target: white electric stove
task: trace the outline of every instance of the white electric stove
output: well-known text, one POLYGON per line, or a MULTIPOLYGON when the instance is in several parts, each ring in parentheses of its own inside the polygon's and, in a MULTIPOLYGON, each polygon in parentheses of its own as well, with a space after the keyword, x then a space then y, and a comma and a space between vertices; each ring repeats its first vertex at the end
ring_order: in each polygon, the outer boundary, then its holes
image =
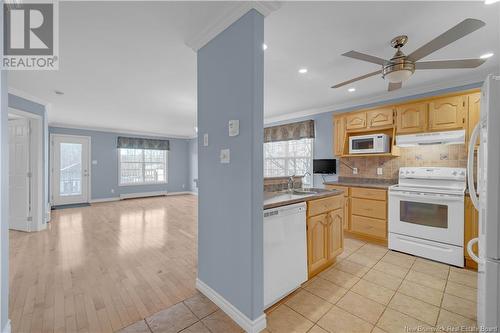
POLYGON ((402 167, 399 172, 399 184, 389 187, 389 224, 388 229, 389 233, 388 248, 461 267, 464 266, 464 252, 463 248, 464 236, 464 195, 466 187, 466 168, 430 167, 402 167))

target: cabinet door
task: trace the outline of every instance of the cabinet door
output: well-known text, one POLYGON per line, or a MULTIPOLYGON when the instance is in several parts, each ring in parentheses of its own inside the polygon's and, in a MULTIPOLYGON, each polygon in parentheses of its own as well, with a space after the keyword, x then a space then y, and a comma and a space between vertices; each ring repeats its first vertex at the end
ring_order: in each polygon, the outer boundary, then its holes
POLYGON ((314 275, 322 269, 328 262, 328 252, 326 248, 327 240, 327 235, 328 219, 327 214, 321 214, 307 219, 307 232, 308 254, 308 268, 310 277, 314 275))
POLYGON ((330 212, 328 218, 328 233, 327 242, 328 259, 333 259, 337 256, 342 253, 343 249, 343 236, 344 214, 343 209, 337 209, 337 210, 330 212))
POLYGON ((424 132, 427 128, 428 103, 416 103, 415 104, 401 105, 396 108, 396 130, 398 134, 409 133, 413 133, 424 132))
POLYGON ((345 127, 345 118, 340 116, 334 118, 334 155, 337 156, 342 156, 344 151, 345 127))
POLYGON ((345 117, 346 119, 346 130, 348 130, 363 129, 367 127, 366 124, 366 112, 357 112, 359 113, 349 114, 345 117))
POLYGON ((390 126, 393 125, 393 109, 391 108, 383 108, 379 109, 367 111, 367 125, 369 128, 384 127, 390 126))
POLYGON ((454 96, 435 100, 429 103, 429 130, 434 131, 441 131, 462 129, 465 128, 465 114, 467 102, 467 96, 454 96))
MULTIPOLYGON (((465 196, 465 205, 464 228, 464 255, 466 259, 466 266, 470 267, 477 268, 477 265, 469 256, 466 248, 469 241, 474 238, 478 237, 478 212, 473 205, 471 200, 469 196, 465 196)), ((477 243, 473 248, 474 253, 478 254, 477 243)))
MULTIPOLYGON (((476 94, 472 94, 468 95, 468 133, 467 138, 469 139, 475 126, 476 126, 479 121, 480 117, 480 99, 481 93, 474 93, 476 94)), ((479 139, 476 143, 476 147, 479 143, 479 139)))
POLYGON ((350 230, 350 202, 351 198, 350 197, 346 197, 345 199, 344 212, 344 222, 343 229, 346 230, 350 230))

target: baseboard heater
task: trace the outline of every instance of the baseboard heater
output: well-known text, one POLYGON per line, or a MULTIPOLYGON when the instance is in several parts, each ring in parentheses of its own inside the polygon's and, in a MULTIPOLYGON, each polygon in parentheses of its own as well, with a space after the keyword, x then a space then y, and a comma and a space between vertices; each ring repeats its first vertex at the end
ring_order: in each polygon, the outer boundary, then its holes
POLYGON ((132 199, 139 198, 153 197, 160 196, 165 196, 167 195, 167 191, 157 191, 153 192, 150 192, 134 193, 120 194, 119 199, 120 197, 120 200, 132 199))

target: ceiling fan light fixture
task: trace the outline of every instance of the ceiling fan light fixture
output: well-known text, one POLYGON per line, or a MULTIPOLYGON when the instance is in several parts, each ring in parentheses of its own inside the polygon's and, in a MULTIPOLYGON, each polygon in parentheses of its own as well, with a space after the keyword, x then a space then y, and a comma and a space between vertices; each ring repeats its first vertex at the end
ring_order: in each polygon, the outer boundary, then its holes
POLYGON ((493 56, 495 54, 491 52, 487 52, 489 53, 486 53, 480 56, 480 59, 487 59, 493 56))
POLYGON ((402 69, 404 70, 399 70, 387 73, 388 74, 384 75, 384 79, 392 83, 397 83, 402 82, 408 80, 413 73, 411 70, 402 69))

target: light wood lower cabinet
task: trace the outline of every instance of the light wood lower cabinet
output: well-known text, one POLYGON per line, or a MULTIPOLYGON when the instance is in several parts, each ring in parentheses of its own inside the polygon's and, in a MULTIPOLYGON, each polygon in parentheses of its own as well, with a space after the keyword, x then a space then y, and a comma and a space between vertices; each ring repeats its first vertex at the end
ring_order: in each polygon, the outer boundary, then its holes
POLYGON ((365 239, 380 242, 387 242, 387 190, 383 189, 377 189, 357 187, 349 187, 337 185, 326 185, 326 189, 340 189, 344 190, 345 197, 344 210, 344 230, 350 233, 365 239))
MULTIPOLYGON (((464 228, 464 251, 465 263, 466 267, 477 269, 477 263, 472 260, 468 254, 467 249, 467 245, 470 240, 474 238, 478 237, 478 212, 473 205, 471 200, 469 196, 465 196, 465 205, 464 228)), ((473 250, 476 254, 478 253, 477 244, 473 246, 473 250)))
POLYGON ((343 252, 343 235, 344 213, 344 198, 341 194, 330 198, 323 199, 308 201, 307 226, 308 273, 310 279, 314 276, 335 262, 335 258, 343 252))

